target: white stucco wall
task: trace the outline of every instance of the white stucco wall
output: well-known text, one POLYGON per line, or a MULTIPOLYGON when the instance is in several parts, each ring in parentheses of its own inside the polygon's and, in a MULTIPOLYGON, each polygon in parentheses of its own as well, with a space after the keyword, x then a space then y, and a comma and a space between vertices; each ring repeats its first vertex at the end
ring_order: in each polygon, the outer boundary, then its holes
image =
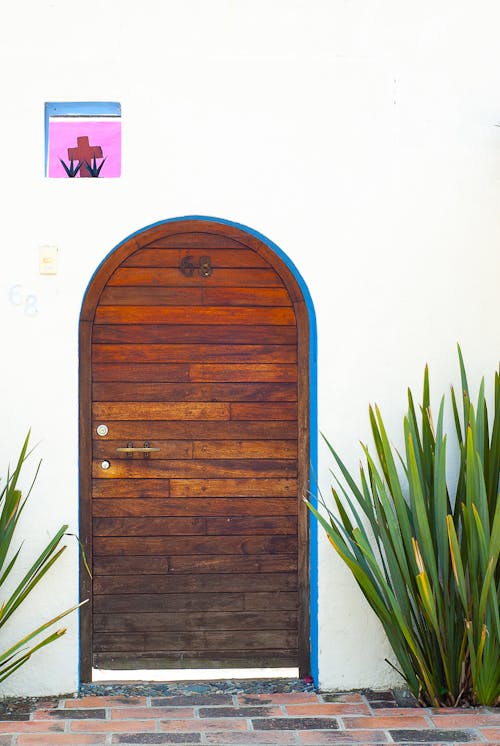
MULTIPOLYGON (((500 128, 499 6, 495 0, 423 0, 417 4, 394 0, 129 0, 18 0, 4 8, 0 32, 2 270, 0 274, 0 314, 2 333, 0 466, 14 457, 30 424, 44 464, 23 525, 26 562, 63 521, 77 529, 78 484, 77 333, 80 304, 89 279, 102 258, 128 234, 160 219, 189 214, 211 215, 240 222, 264 233, 289 255, 306 280, 317 309, 319 345, 319 423, 351 466, 358 463, 358 440, 368 438, 367 403, 376 399, 396 440, 399 436, 407 384, 420 389, 423 366, 428 360, 436 396, 457 378, 455 343, 461 341, 472 383, 499 364, 500 128), (123 113, 123 176, 115 180, 45 180, 42 125, 44 101, 120 101, 123 113), (38 275, 37 252, 43 243, 60 247, 60 272, 55 278, 38 275), (36 294, 39 312, 34 318, 9 302, 9 290, 18 283, 25 294, 36 294)), ((320 683, 325 687, 381 686, 395 680, 384 660, 387 651, 379 628, 347 573, 321 538, 319 601, 320 683)), ((3 693, 43 694, 76 690, 78 679, 77 617, 68 620, 69 634, 0 687, 3 693)), ((56 570, 1 638, 20 633, 77 599, 77 549, 72 544, 56 570)), ((322 449, 318 477, 327 491, 329 461, 322 449)))

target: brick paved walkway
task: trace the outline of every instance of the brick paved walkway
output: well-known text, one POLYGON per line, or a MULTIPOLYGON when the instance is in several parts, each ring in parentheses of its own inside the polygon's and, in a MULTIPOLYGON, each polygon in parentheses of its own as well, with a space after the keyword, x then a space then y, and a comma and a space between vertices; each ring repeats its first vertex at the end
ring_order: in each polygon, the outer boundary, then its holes
POLYGON ((26 720, 0 721, 0 746, 38 746, 118 744, 122 746, 140 744, 206 744, 220 746, 265 744, 307 746, 331 744, 396 744, 429 746, 485 743, 500 745, 500 708, 439 710, 385 706, 387 702, 377 701, 358 693, 332 694, 317 694, 306 691, 274 694, 183 694, 160 697, 120 696, 101 697, 95 696, 39 702, 36 709, 25 716, 26 720))

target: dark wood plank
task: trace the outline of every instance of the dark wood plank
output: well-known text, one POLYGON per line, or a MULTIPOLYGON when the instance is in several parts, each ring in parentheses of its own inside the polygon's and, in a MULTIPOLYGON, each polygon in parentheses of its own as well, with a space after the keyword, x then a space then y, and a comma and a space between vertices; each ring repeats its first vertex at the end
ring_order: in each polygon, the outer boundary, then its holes
POLYGON ((101 575, 122 575, 139 574, 143 575, 151 574, 156 575, 170 572, 170 557, 158 555, 147 556, 139 555, 131 555, 129 556, 120 556, 98 557, 94 557, 94 577, 101 575))
POLYGON ((224 420, 229 419, 229 404, 205 402, 158 402, 145 403, 131 402, 93 402, 93 415, 95 419, 106 422, 110 420, 224 420))
POLYGON ((263 612, 256 611, 246 612, 220 612, 158 613, 142 613, 96 614, 94 618, 94 631, 99 632, 181 632, 189 630, 224 630, 233 631, 245 629, 251 632, 270 629, 287 631, 296 629, 297 615, 296 611, 277 611, 270 610, 263 612))
POLYGON ((156 287, 126 286, 124 287, 106 287, 103 291, 99 302, 101 306, 117 305, 134 306, 144 305, 167 306, 198 306, 202 305, 211 306, 291 306, 292 303, 286 289, 281 287, 261 288, 256 293, 255 288, 223 287, 156 287))
POLYGON ((193 556, 177 555, 169 557, 169 572, 181 575, 188 574, 193 572, 204 573, 261 573, 261 579, 264 585, 268 574, 284 572, 297 572, 297 561, 295 552, 290 554, 277 554, 265 556, 259 555, 247 555, 243 556, 231 555, 197 555, 193 556))
MULTIPOLYGON (((158 447, 159 451, 149 453, 149 459, 238 459, 296 459, 297 453, 297 444, 292 440, 235 440, 231 441, 213 440, 201 440, 192 442, 187 440, 166 440, 152 439, 148 441, 152 447, 158 447)), ((93 454, 94 458, 125 458, 143 459, 143 455, 139 453, 128 453, 116 450, 125 446, 130 442, 137 447, 143 446, 143 441, 139 438, 134 441, 112 440, 108 438, 98 438, 94 441, 93 454)))
POLYGON ((97 497, 106 499, 117 498, 150 498, 163 499, 168 497, 170 493, 170 484, 169 480, 161 479, 121 479, 109 480, 97 478, 92 480, 93 506, 97 497))
POLYGON ((291 553, 297 551, 297 542, 295 536, 223 536, 157 537, 149 537, 146 543, 142 537, 93 537, 94 556, 125 555, 154 555, 175 554, 179 555, 214 554, 230 554, 245 555, 283 553, 291 553))
MULTIPOLYGON (((265 478, 286 477, 295 477, 297 473, 297 466, 295 460, 263 459, 205 460, 171 460, 145 459, 139 453, 139 458, 127 459, 115 458, 115 452, 109 454, 110 466, 106 470, 102 469, 101 460, 94 460, 92 472, 94 478, 110 479, 123 478, 157 478, 193 479, 202 478, 208 481, 212 479, 255 477, 265 478)), ((154 441, 150 444, 154 448, 154 441)))
POLYGON ((122 266, 115 271, 108 282, 108 286, 145 286, 149 287, 162 286, 170 287, 181 286, 194 287, 207 285, 213 287, 221 286, 228 287, 279 287, 283 284, 278 274, 272 269, 263 268, 253 269, 237 269, 215 268, 209 277, 202 277, 196 270, 191 277, 187 277, 177 268, 146 268, 142 267, 132 268, 122 266))
MULTIPOLYGON (((201 258, 207 256, 207 248, 192 248, 188 251, 184 248, 177 249, 173 248, 153 248, 149 247, 133 253, 122 265, 123 267, 172 268, 180 272, 179 268, 182 260, 189 256, 190 262, 194 264, 196 273, 201 258)), ((255 252, 245 248, 231 249, 212 248, 209 253, 211 265, 213 270, 221 268, 269 268, 269 263, 255 252)))
MULTIPOLYGON (((109 489, 108 499, 94 499, 92 503, 93 517, 160 516, 226 516, 261 515, 264 510, 271 515, 289 515, 293 516, 297 514, 297 500, 293 498, 277 498, 265 497, 265 506, 262 505, 262 498, 132 498, 120 498, 116 496, 112 483, 106 480, 105 484, 109 489)), ((148 483, 155 480, 143 480, 148 483)), ((121 483, 128 480, 119 480, 121 483)))
POLYGON ((297 519, 292 516, 285 516, 205 517, 201 516, 183 517, 169 517, 96 517, 93 521, 94 537, 110 536, 117 537, 140 537, 173 536, 214 535, 218 536, 231 535, 296 535, 297 519))
POLYGON ((275 497, 296 496, 297 484, 296 480, 290 479, 213 479, 209 480, 185 479, 176 479, 170 480, 171 497, 254 497, 271 495, 275 497))
POLYGON ((284 307, 265 307, 253 306, 237 307, 215 306, 151 306, 100 306, 96 309, 95 324, 191 324, 196 325, 200 324, 215 325, 227 324, 240 325, 295 325, 295 315, 292 308, 284 307))
POLYGON ((227 363, 233 361, 237 363, 243 363, 247 361, 266 363, 293 363, 296 358, 296 345, 225 345, 157 344, 153 345, 137 344, 93 344, 93 351, 94 360, 99 363, 135 362, 140 363, 196 362, 209 361, 216 363, 227 363))
POLYGON ((249 534, 262 535, 269 534, 274 536, 283 535, 297 536, 297 521, 296 517, 290 516, 268 516, 250 517, 235 517, 233 516, 212 518, 206 518, 206 531, 207 535, 251 535, 249 534))
POLYGON ((254 288, 228 287, 202 287, 202 295, 204 305, 227 306, 255 306, 259 305, 268 306, 287 306, 291 305, 291 300, 285 288, 259 288, 257 293, 254 288))
POLYGON ((208 344, 232 344, 237 340, 239 344, 295 344, 296 338, 296 326, 276 325, 253 326, 231 325, 215 325, 207 324, 203 325, 141 324, 102 324, 94 326, 93 335, 93 343, 114 344, 122 343, 129 344, 169 344, 173 343, 208 344))
POLYGON ((95 668, 123 670, 144 669, 148 670, 173 668, 178 669, 197 669, 252 668, 297 667, 297 649, 265 650, 252 650, 250 655, 249 651, 234 651, 228 652, 218 651, 216 655, 212 654, 208 656, 205 651, 177 651, 171 654, 163 652, 157 654, 149 653, 97 653, 93 655, 93 664, 95 668))
POLYGON ((94 576, 103 575, 129 575, 133 573, 149 574, 170 573, 178 575, 197 573, 260 573, 293 572, 297 570, 297 559, 294 553, 268 556, 256 555, 246 555, 241 557, 233 555, 201 555, 146 556, 142 555, 99 557, 94 558, 93 568, 94 576))
POLYGON ((181 382, 190 380, 190 364, 144 364, 112 363, 106 364, 94 363, 92 367, 93 382, 107 381, 128 382, 136 381, 165 382, 181 382))
POLYGON ((184 402, 195 401, 208 402, 253 402, 257 401, 276 402, 295 402, 297 397, 297 388, 296 383, 135 383, 102 382, 93 384, 93 401, 184 402))
POLYGON ((274 420, 295 420, 297 417, 297 408, 295 404, 283 403, 231 403, 230 407, 231 417, 232 420, 263 420, 267 419, 274 420))
POLYGON ((247 650, 273 648, 286 648, 297 647, 297 635, 295 631, 281 630, 245 630, 241 631, 225 630, 221 632, 212 630, 171 632, 166 633, 158 632, 129 633, 111 632, 93 632, 95 652, 110 651, 177 651, 185 649, 189 650, 198 648, 205 651, 236 650, 247 650))
POLYGON ((103 291, 99 302, 99 306, 111 306, 116 305, 135 306, 144 305, 149 306, 153 305, 164 306, 179 306, 204 305, 203 294, 204 288, 184 287, 115 287, 106 286, 103 291))
POLYGON ((270 592, 250 592, 244 594, 244 609, 249 610, 282 609, 291 609, 300 608, 300 603, 298 594, 280 590, 270 592))
MULTIPOLYGON (((164 229, 158 232, 165 234, 146 244, 150 248, 167 248, 192 249, 199 248, 206 252, 209 249, 229 248, 236 249, 247 249, 245 243, 229 237, 222 232, 219 226, 211 225, 205 222, 205 230, 192 230, 186 231, 184 220, 183 223, 170 226, 170 231, 165 225, 164 229)), ((196 221, 197 225, 201 226, 202 221, 196 221)))
MULTIPOLYGON (((264 440, 268 439, 293 440, 297 439, 297 423, 292 421, 223 421, 191 420, 187 421, 177 420, 156 421, 152 420, 111 420, 107 417, 106 422, 109 428, 107 438, 131 440, 137 439, 150 440, 160 440, 170 437, 174 439, 179 439, 183 438, 201 440, 237 438, 238 439, 255 439, 264 440)), ((93 433, 93 438, 99 438, 96 432, 96 427, 103 421, 97 418, 94 422, 93 433)))
MULTIPOLYGON (((258 574, 229 573, 227 574, 188 574, 183 576, 181 582, 177 577, 163 574, 159 575, 97 576, 94 580, 94 594, 107 596, 135 594, 160 594, 169 610, 177 610, 170 607, 170 594, 184 595, 227 594, 245 594, 244 610, 253 610, 266 607, 255 605, 265 601, 261 592, 254 593, 254 589, 262 586, 262 575, 258 574), (249 595, 248 605, 246 595, 249 595)), ((292 596, 296 605, 297 578, 295 573, 265 574, 267 609, 273 606, 272 599, 273 593, 280 597, 283 592, 287 595, 282 600, 288 604, 292 602, 292 596)), ((166 605, 149 610, 160 610, 165 611, 166 605)), ((277 606, 273 608, 296 608, 296 606, 277 606)), ((143 606, 145 612, 150 607, 143 606)), ((139 607, 131 610, 140 611, 139 607)))
MULTIPOLYGON (((245 607, 245 596, 242 592, 203 593, 199 592, 191 593, 131 593, 109 594, 103 595, 96 592, 94 599, 94 613, 132 613, 200 611, 208 610, 215 611, 243 611, 245 607)), ((295 609, 297 594, 292 592, 287 594, 287 599, 282 598, 282 606, 273 605, 275 609, 295 609)), ((267 608, 262 606, 257 610, 267 608)), ((96 584, 98 590, 100 585, 96 584)))
POLYGON ((239 381, 258 382, 287 381, 292 382, 297 380, 297 369, 295 364, 203 364, 192 363, 189 368, 189 379, 192 381, 202 381, 206 382, 217 381, 239 381))
MULTIPOLYGON (((143 447, 143 442, 139 439, 134 442, 130 441, 125 442, 122 440, 111 440, 107 438, 98 439, 94 440, 93 451, 93 455, 94 459, 115 458, 120 458, 124 459, 133 458, 143 458, 143 454, 140 453, 130 454, 118 451, 117 448, 127 447, 128 443, 130 442, 137 447, 143 447)), ((185 440, 156 440, 149 445, 162 449, 158 452, 152 452, 148 458, 158 457, 170 459, 191 459, 193 455, 193 446, 192 442, 185 440)))
POLYGON ((135 517, 93 518, 93 525, 94 537, 110 536, 121 537, 134 537, 173 536, 204 535, 206 531, 206 520, 203 516, 193 517, 170 517, 135 517))
POLYGON ((238 440, 197 440, 192 443, 193 450, 192 452, 193 458, 198 459, 229 458, 234 459, 245 458, 268 458, 295 459, 297 455, 297 443, 293 440, 238 440))
POLYGON ((92 369, 94 382, 106 381, 127 382, 137 381, 162 382, 179 382, 186 381, 215 382, 219 381, 238 382, 293 382, 297 380, 297 372, 295 364, 207 364, 191 363, 178 364, 116 363, 94 363, 92 369))

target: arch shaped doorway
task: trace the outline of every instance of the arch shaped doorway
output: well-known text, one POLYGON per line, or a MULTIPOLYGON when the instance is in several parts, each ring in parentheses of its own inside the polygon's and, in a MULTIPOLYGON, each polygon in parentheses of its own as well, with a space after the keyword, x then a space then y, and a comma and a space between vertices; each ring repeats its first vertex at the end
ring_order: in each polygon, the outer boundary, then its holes
POLYGON ((273 244, 249 229, 224 221, 206 218, 180 218, 159 223, 130 236, 105 258, 86 289, 80 320, 80 532, 94 579, 81 571, 81 596, 91 601, 80 610, 81 680, 90 682, 93 668, 122 669, 298 667, 301 676, 310 672, 309 564, 308 514, 301 498, 308 492, 311 457, 310 428, 310 330, 312 309, 298 273, 273 244))

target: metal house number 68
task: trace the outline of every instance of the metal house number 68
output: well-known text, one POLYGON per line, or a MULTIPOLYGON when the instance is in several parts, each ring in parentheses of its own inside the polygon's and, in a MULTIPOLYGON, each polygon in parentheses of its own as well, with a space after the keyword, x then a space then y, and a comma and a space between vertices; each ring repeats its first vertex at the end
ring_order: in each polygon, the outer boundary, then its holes
POLYGON ((187 277, 192 277, 197 269, 198 273, 200 277, 209 277, 213 273, 213 269, 210 256, 200 256, 197 268, 194 262, 192 255, 186 255, 181 261, 179 267, 182 274, 187 277))

